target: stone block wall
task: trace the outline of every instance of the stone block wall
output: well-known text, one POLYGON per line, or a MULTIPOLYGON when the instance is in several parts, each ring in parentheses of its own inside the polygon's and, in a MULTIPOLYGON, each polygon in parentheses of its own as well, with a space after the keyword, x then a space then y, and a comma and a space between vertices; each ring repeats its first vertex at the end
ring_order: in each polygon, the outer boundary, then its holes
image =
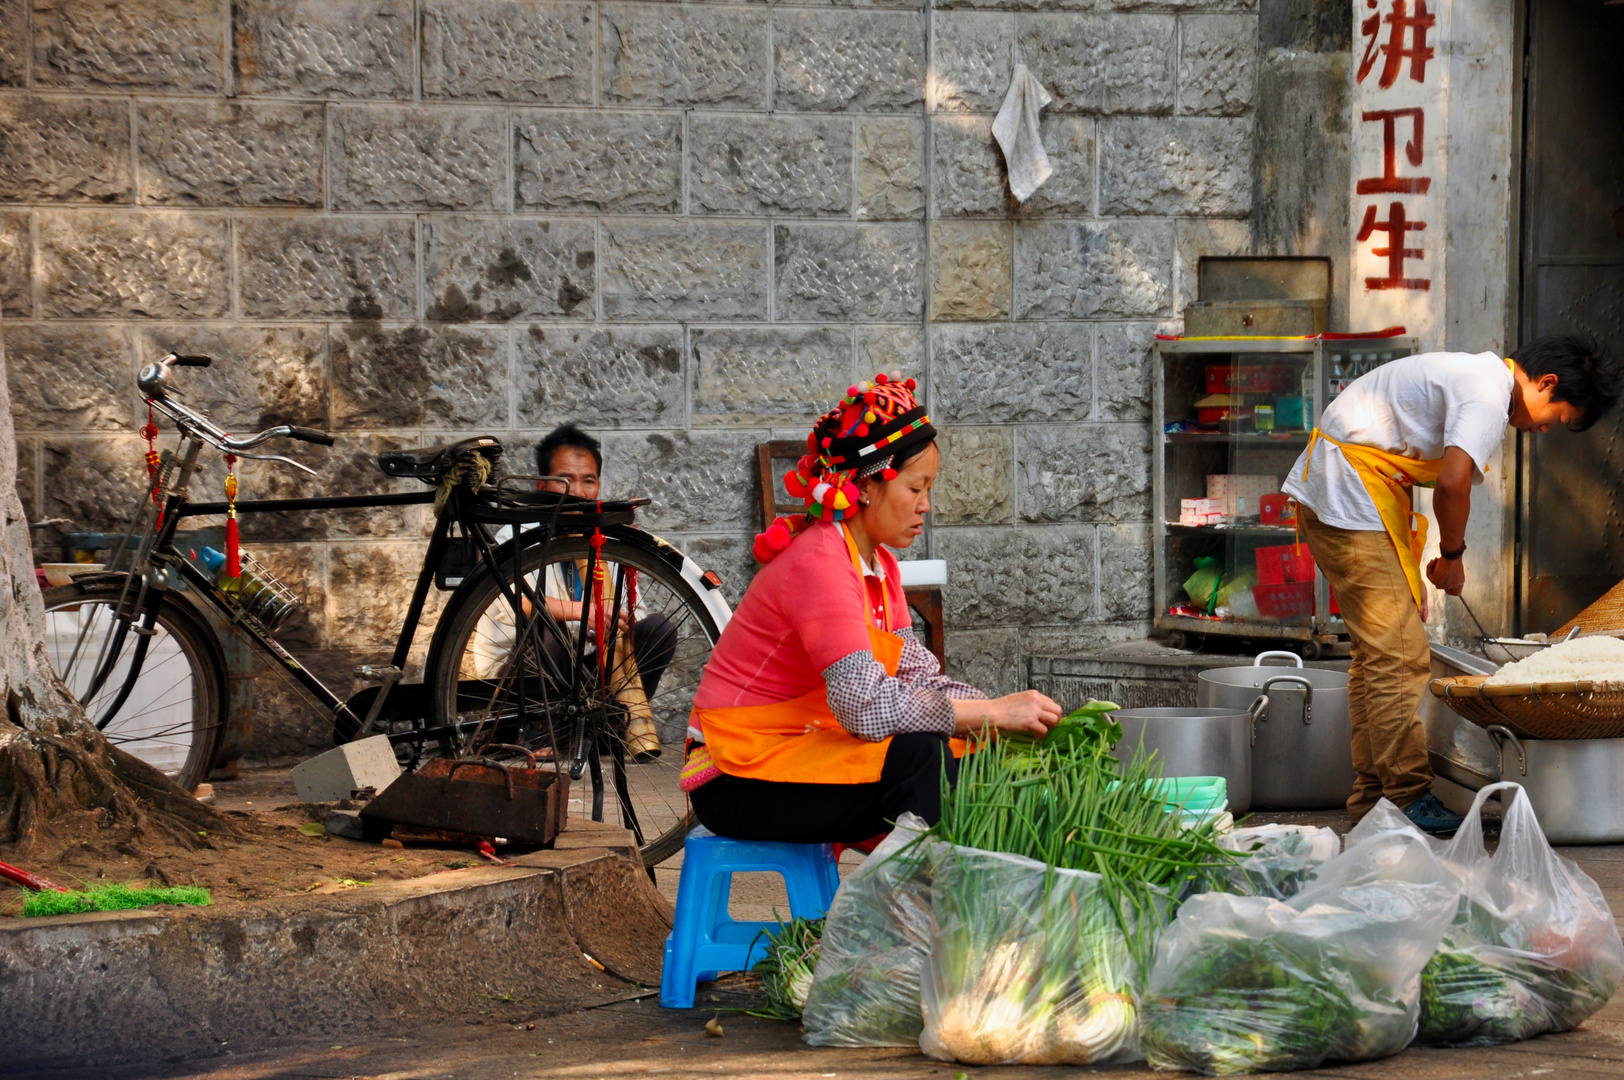
MULTIPOLYGON (((1025 685, 1024 659, 1143 635, 1150 619, 1149 350, 1157 329, 1176 327, 1198 256, 1251 247, 1260 21, 1252 0, 885 0, 855 4, 585 0, 2 0, 0 10, 0 297, 29 513, 104 529, 126 520, 143 478, 134 368, 172 349, 214 354, 215 368, 181 374, 190 399, 237 431, 287 421, 333 429, 337 447, 295 450, 321 477, 246 462, 245 497, 392 490, 371 460, 378 451, 493 431, 526 469, 532 442, 558 421, 575 420, 604 437, 610 490, 654 497, 646 523, 719 571, 735 599, 749 579, 748 539, 758 528, 754 444, 794 436, 852 379, 890 368, 920 377, 943 437, 944 468, 922 554, 948 560, 949 666, 994 692, 1025 685), (1055 94, 1042 126, 1056 174, 1024 208, 1011 203, 990 126, 1018 60, 1055 94)), ((429 525, 419 507, 246 523, 245 537, 308 601, 290 635, 341 688, 353 664, 386 656, 429 525)), ((324 724, 263 679, 255 757, 287 757, 325 745, 324 724)), ((198 481, 217 493, 217 466, 198 481)))

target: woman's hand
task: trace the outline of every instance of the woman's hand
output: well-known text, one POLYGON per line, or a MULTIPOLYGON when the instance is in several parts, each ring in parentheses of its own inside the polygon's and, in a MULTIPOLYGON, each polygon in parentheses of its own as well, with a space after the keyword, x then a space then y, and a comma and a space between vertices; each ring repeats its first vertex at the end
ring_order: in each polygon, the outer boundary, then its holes
POLYGON ((1041 739, 1061 720, 1063 711, 1052 699, 1034 689, 989 700, 955 700, 956 734, 976 734, 986 729, 1004 732, 1024 732, 1041 739))

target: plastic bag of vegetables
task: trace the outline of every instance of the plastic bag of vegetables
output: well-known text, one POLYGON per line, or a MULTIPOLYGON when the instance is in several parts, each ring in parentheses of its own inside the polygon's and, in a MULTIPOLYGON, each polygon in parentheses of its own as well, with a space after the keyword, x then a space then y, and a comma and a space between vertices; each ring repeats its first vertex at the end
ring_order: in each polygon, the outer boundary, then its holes
POLYGON ((1114 1063, 1138 1059, 1131 955, 1098 874, 1055 867, 1022 856, 935 843, 930 960, 922 988, 924 1026, 918 1045, 931 1057, 977 1065, 1114 1063))
POLYGON ((1416 1033, 1420 974, 1454 915, 1459 891, 1453 874, 1440 863, 1424 836, 1412 827, 1388 830, 1371 827, 1356 846, 1322 866, 1315 880, 1289 900, 1206 892, 1187 901, 1161 939, 1143 1003, 1141 1046, 1151 1064, 1160 1069, 1191 1069, 1212 1075, 1314 1068, 1326 1060, 1361 1061, 1402 1051, 1416 1033))
POLYGON ((1284 900, 1295 895, 1316 877, 1321 867, 1341 853, 1341 840, 1332 829, 1297 825, 1270 824, 1236 829, 1216 839, 1219 846, 1243 856, 1225 875, 1232 891, 1284 900))
POLYGON ((1443 852, 1444 861, 1460 874, 1463 888, 1459 909, 1439 948, 1422 973, 1419 1043, 1488 1046, 1572 1029, 1608 1002, 1624 973, 1624 947, 1609 907, 1596 883, 1570 861, 1553 853, 1520 786, 1509 782, 1489 786, 1479 791, 1465 823, 1443 852), (1514 793, 1505 809, 1498 849, 1491 857, 1483 845, 1480 811, 1485 800, 1498 790, 1514 793))
POLYGON ((921 1029, 920 982, 928 953, 930 916, 930 867, 925 845, 919 840, 928 826, 913 814, 903 814, 892 833, 842 883, 825 918, 821 949, 812 983, 801 1016, 806 1043, 819 1046, 916 1046, 921 1029))

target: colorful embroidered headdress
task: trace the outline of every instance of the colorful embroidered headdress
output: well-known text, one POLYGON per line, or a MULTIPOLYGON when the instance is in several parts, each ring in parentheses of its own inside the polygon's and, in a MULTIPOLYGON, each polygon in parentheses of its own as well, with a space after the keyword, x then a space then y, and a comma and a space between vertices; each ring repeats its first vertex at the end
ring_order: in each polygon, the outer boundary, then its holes
POLYGON ((778 518, 755 540, 754 555, 763 564, 788 546, 796 534, 814 520, 838 521, 857 512, 859 497, 856 481, 876 475, 887 481, 896 477, 895 464, 903 462, 936 437, 927 412, 915 397, 916 380, 879 372, 872 380, 852 385, 839 403, 817 420, 808 438, 808 452, 784 478, 785 488, 792 497, 804 499, 808 510, 803 518, 778 518))

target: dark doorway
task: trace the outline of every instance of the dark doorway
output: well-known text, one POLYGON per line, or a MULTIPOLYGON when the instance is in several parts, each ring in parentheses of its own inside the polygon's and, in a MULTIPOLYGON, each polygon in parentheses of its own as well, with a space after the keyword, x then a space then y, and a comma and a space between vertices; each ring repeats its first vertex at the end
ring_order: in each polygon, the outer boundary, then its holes
MULTIPOLYGON (((1624 3, 1619 0, 1528 0, 1525 66, 1525 123, 1520 340, 1568 330, 1590 331, 1624 356, 1624 61, 1624 3)), ((1624 577, 1624 418, 1615 414, 1583 435, 1561 430, 1523 440, 1522 497, 1520 511, 1519 621, 1521 631, 1552 631, 1624 577)))

